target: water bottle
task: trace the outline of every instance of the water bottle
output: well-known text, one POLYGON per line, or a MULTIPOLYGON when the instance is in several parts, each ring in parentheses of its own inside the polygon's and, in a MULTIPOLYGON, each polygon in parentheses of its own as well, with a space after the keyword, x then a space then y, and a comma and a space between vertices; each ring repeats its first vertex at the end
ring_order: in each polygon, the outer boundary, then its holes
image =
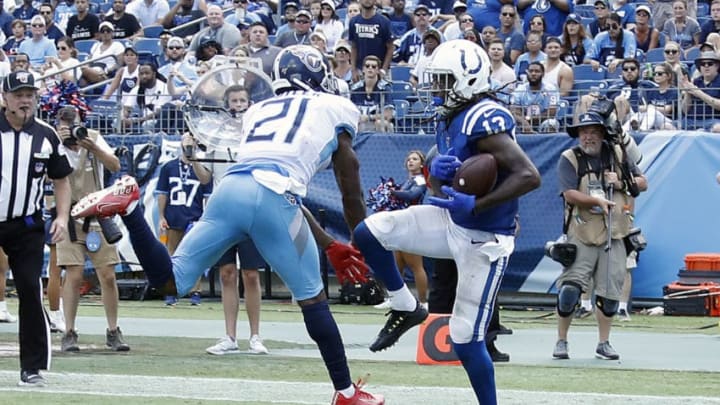
POLYGON ((644 75, 647 80, 653 80, 654 76, 654 72, 652 64, 648 62, 645 67, 645 73, 644 75))

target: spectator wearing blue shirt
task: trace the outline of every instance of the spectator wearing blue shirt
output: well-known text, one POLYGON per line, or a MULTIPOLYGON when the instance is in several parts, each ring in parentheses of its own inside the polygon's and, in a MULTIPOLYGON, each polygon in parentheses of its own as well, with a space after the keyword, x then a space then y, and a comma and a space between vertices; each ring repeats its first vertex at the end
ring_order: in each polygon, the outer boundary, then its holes
POLYGON ((673 10, 674 18, 666 20, 662 31, 668 40, 674 41, 680 44, 681 48, 685 50, 700 43, 700 27, 697 20, 688 16, 687 3, 685 0, 675 0, 673 3, 673 10))
POLYGON ((425 33, 432 30, 437 31, 434 27, 430 26, 429 19, 430 18, 429 9, 423 4, 417 6, 414 12, 416 27, 408 32, 400 38, 398 45, 393 56, 393 62, 400 64, 414 66, 419 58, 424 53, 423 42, 423 37, 425 33))
POLYGON ((593 52, 589 54, 584 63, 590 63, 596 71, 602 66, 606 66, 611 73, 614 72, 618 65, 622 63, 624 59, 630 59, 635 57, 637 43, 633 33, 622 28, 620 18, 617 14, 612 13, 609 18, 608 31, 602 32, 596 36, 594 41, 593 52))
POLYGON ((351 19, 348 28, 348 39, 352 46, 351 57, 351 62, 355 69, 353 76, 354 81, 359 80, 360 74, 364 60, 367 56, 374 55, 382 61, 381 69, 388 71, 392 60, 394 47, 393 43, 393 39, 390 27, 390 22, 387 18, 376 11, 374 0, 360 0, 361 13, 351 19))
POLYGON ((414 28, 415 24, 411 14, 405 11, 405 0, 392 0, 391 4, 393 12, 388 15, 391 25, 391 30, 393 37, 400 38, 413 28, 414 28))
POLYGON ((74 4, 74 0, 61 0, 57 2, 54 11, 54 15, 53 22, 58 26, 60 30, 64 32, 66 30, 68 21, 72 16, 77 14, 77 10, 74 4))
POLYGON ((545 28, 544 32, 552 36, 560 36, 562 33, 563 25, 568 15, 574 11, 574 2, 571 0, 515 0, 518 11, 520 11, 523 17, 525 31, 529 31, 531 18, 536 15, 542 15, 547 24, 545 28))
POLYGON ((526 70, 527 78, 527 82, 519 85, 514 91, 511 98, 511 110, 523 133, 540 132, 557 132, 559 126, 556 117, 557 109, 559 104, 560 98, 559 92, 555 86, 549 83, 543 82, 545 69, 542 63, 538 62, 531 62, 526 70))
POLYGON ((650 25, 650 20, 651 12, 649 7, 645 5, 638 5, 635 11, 636 18, 635 19, 635 27, 631 29, 636 38, 637 48, 646 53, 651 49, 658 48, 660 33, 658 29, 650 25))
POLYGON ((542 43, 540 34, 531 32, 527 35, 526 46, 528 51, 519 56, 514 66, 515 70, 515 76, 520 79, 527 76, 525 72, 531 63, 536 62, 543 62, 547 56, 541 51, 542 47, 542 43))
POLYGON ((594 3, 594 12, 595 18, 591 22, 588 27, 591 37, 594 38, 601 32, 607 31, 607 25, 609 21, 610 10, 610 6, 608 0, 596 0, 594 3))
POLYGON ((351 101, 360 109, 361 114, 358 126, 358 132, 370 132, 375 131, 379 128, 384 126, 383 110, 385 105, 393 104, 393 100, 390 83, 381 78, 380 72, 381 62, 377 56, 369 55, 363 60, 363 79, 351 86, 351 101))
POLYGON ((448 21, 454 19, 453 5, 455 0, 420 0, 417 5, 423 5, 427 7, 431 15, 430 22, 433 25, 437 20, 448 21))
POLYGON ((691 82, 685 77, 681 77, 679 83, 679 88, 684 91, 682 103, 683 103, 683 109, 686 114, 687 126, 688 129, 708 129, 714 132, 720 132, 720 75, 718 75, 718 70, 720 66, 720 58, 715 52, 709 51, 702 53, 695 61, 695 66, 700 70, 700 76, 696 78, 691 82))
POLYGON ((676 118, 676 107, 678 99, 678 90, 675 84, 675 74, 670 64, 664 62, 655 65, 652 73, 654 80, 658 87, 650 89, 644 89, 640 91, 640 97, 641 103, 638 107, 638 114, 631 119, 629 125, 624 129, 657 130, 671 130, 676 129, 672 120, 676 118))
POLYGON ((15 19, 12 23, 13 36, 9 37, 3 45, 2 48, 5 53, 9 55, 13 55, 17 53, 19 46, 23 41, 27 40, 26 33, 26 25, 24 21, 20 19, 15 19))
POLYGON ((45 21, 45 28, 46 32, 45 36, 50 39, 57 42, 61 38, 65 37, 64 31, 59 28, 55 23, 53 19, 55 14, 53 7, 51 3, 42 3, 39 8, 39 15, 42 16, 45 21))
POLYGON ((499 28, 495 35, 504 42, 505 56, 504 61, 508 66, 513 66, 519 56, 523 53, 525 45, 525 37, 521 31, 516 28, 517 24, 517 11, 514 5, 510 4, 506 4, 501 7, 499 18, 499 28))
POLYGON ((284 8, 284 13, 283 20, 285 23, 278 28, 276 33, 276 37, 280 37, 283 33, 288 32, 292 32, 294 29, 295 17, 299 9, 297 3, 293 2, 286 2, 284 8))
POLYGON ((710 19, 704 23, 701 27, 700 39, 700 43, 706 42, 708 37, 711 33, 720 33, 720 0, 713 0, 710 6, 710 19))
POLYGON ((23 0, 23 4, 16 8, 13 12, 13 17, 16 19, 20 19, 28 23, 30 22, 31 18, 40 13, 37 9, 33 7, 33 0, 23 0))
POLYGON ((610 10, 620 16, 622 26, 626 29, 632 29, 635 25, 636 21, 635 17, 636 17, 635 11, 636 9, 635 5, 631 4, 627 4, 627 0, 614 0, 611 5, 610 10))
POLYGON ((32 37, 28 40, 23 41, 18 48, 18 52, 27 54, 30 58, 31 67, 35 70, 40 70, 45 62, 45 58, 49 56, 57 57, 57 52, 54 41, 51 40, 45 37, 45 21, 41 16, 37 15, 31 19, 31 29, 32 37))
POLYGON ((0 28, 3 32, 6 37, 12 37, 12 29, 11 24, 14 19, 13 15, 6 12, 3 6, 3 0, 0 0, 0 28))
POLYGON ((581 19, 578 15, 573 13, 569 15, 565 23, 562 38, 561 37, 563 52, 562 50, 561 58, 567 65, 571 66, 580 65, 584 63, 587 54, 592 52, 592 48, 594 47, 593 40, 588 37, 581 19))

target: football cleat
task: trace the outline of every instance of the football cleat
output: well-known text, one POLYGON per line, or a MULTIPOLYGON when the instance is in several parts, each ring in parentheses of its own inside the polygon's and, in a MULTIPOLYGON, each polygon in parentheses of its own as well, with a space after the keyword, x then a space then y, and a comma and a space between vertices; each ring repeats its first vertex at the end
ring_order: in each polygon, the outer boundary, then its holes
POLYGON ((412 311, 407 311, 391 310, 388 312, 389 318, 384 326, 379 333, 375 340, 370 346, 370 351, 375 352, 383 350, 394 345, 403 334, 412 327, 421 323, 428 317, 428 310, 417 301, 416 309, 412 311))
POLYGON ((385 401, 383 395, 372 394, 363 390, 367 377, 359 380, 357 384, 352 384, 355 388, 355 393, 351 398, 347 398, 339 392, 335 392, 330 405, 384 405, 385 401))
POLYGON ((117 214, 124 215, 128 206, 133 202, 138 200, 140 196, 139 188, 136 181, 133 177, 125 175, 120 178, 111 186, 102 190, 89 194, 81 199, 72 209, 71 214, 72 218, 81 218, 90 216, 109 217, 117 214))

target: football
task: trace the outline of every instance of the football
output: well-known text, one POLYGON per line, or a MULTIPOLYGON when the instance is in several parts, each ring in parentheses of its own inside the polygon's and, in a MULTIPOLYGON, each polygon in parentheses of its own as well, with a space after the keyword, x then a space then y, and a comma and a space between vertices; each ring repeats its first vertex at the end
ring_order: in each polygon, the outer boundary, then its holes
POLYGON ((497 178, 497 165, 493 155, 485 153, 474 155, 463 161, 461 166, 457 170, 453 180, 453 188, 457 191, 478 197, 486 195, 495 185, 497 178))

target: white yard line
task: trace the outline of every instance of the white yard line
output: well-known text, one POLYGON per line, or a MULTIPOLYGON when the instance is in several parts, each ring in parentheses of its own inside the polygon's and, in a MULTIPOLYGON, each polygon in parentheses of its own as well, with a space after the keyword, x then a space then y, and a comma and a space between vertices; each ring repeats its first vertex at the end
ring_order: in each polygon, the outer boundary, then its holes
MULTIPOLYGON (((48 372, 44 374, 49 382, 48 386, 29 390, 60 394, 82 394, 112 397, 172 398, 203 401, 224 400, 239 402, 262 402, 277 404, 327 405, 330 401, 333 389, 329 383, 307 383, 218 378, 169 377, 48 372)), ((500 390, 498 399, 500 404, 540 404, 581 403, 585 405, 600 405, 631 402, 635 405, 679 404, 695 404, 720 405, 720 399, 704 397, 675 397, 578 393, 539 392, 516 390, 500 390)), ((387 404, 403 404, 418 403, 452 405, 465 405, 477 403, 471 389, 449 387, 389 386, 373 384, 367 390, 385 395, 387 404)), ((18 379, 18 371, 0 371, 0 392, 27 392, 29 388, 16 386, 18 379)))

